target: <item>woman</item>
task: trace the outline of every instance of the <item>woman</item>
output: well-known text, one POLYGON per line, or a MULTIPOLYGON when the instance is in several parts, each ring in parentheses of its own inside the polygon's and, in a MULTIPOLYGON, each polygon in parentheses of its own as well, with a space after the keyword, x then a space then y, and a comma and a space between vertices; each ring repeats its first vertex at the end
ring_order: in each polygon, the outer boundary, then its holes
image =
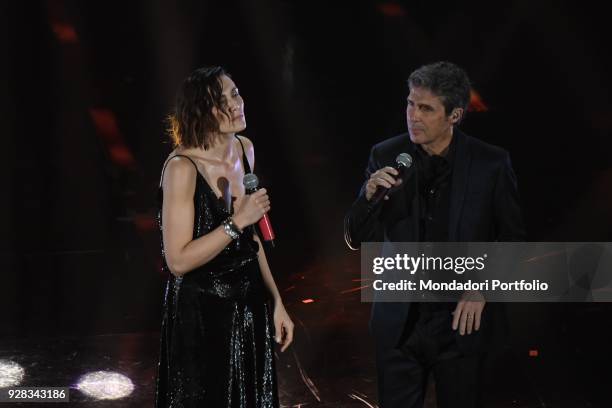
POLYGON ((253 144, 246 138, 235 134, 245 129, 244 103, 235 84, 221 67, 199 68, 187 78, 180 88, 174 113, 170 116, 171 130, 176 148, 165 163, 162 175, 158 221, 162 236, 163 268, 171 273, 165 293, 161 341, 161 352, 156 397, 157 407, 278 407, 278 401, 272 337, 286 349, 293 339, 293 324, 285 309, 271 273, 263 248, 252 226, 270 209, 270 201, 264 188, 251 195, 245 195, 242 179, 254 166, 253 144), (269 298, 273 301, 273 314, 269 308, 269 298))

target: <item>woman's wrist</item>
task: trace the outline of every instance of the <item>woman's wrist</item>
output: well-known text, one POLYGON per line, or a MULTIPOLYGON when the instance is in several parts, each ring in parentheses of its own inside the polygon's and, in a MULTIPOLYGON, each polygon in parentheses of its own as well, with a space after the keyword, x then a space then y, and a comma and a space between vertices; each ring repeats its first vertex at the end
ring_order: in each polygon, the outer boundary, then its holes
POLYGON ((246 226, 240 215, 235 215, 231 217, 235 226, 241 231, 244 231, 244 229, 246 226))
POLYGON ((242 233, 242 229, 237 226, 232 218, 233 217, 228 217, 223 223, 223 229, 226 234, 233 240, 238 239, 242 233))

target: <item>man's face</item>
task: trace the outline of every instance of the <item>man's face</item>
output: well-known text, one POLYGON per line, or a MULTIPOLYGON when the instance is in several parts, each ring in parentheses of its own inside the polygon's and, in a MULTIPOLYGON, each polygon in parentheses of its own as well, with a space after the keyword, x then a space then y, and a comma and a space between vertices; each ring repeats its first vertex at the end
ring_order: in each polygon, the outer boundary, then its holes
POLYGON ((411 87, 407 99, 406 118, 411 141, 416 144, 425 145, 434 144, 452 135, 452 125, 457 122, 460 117, 461 109, 456 109, 449 115, 447 115, 441 98, 425 88, 417 87, 411 87))

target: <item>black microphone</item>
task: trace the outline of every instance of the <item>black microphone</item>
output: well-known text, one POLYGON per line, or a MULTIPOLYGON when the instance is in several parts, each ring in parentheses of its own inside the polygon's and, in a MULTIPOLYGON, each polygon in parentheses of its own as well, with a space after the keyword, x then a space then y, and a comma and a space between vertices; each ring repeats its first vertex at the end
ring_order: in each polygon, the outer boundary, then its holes
MULTIPOLYGON (((413 160, 410 154, 406 153, 400 153, 396 158, 396 163, 394 167, 399 173, 397 177, 402 177, 402 176, 406 169, 410 168, 412 166, 413 160)), ((382 203, 384 196, 388 193, 389 189, 382 186, 378 186, 369 203, 369 209, 371 210, 377 206, 381 201, 382 203)))
MULTIPOLYGON (((269 244, 271 247, 275 247, 275 235, 268 215, 267 213, 259 220, 258 225, 259 229, 262 240, 269 244)), ((249 173, 244 175, 243 182, 247 194, 252 194, 259 189, 259 181, 256 175, 252 173, 249 173)))

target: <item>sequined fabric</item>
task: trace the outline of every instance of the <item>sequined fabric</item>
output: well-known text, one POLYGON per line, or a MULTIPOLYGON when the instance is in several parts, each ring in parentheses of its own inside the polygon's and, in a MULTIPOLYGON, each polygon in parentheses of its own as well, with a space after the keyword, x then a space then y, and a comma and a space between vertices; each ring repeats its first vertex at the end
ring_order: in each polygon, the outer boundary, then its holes
MULTIPOLYGON (((169 276, 165 292, 161 337, 161 347, 156 394, 156 407, 188 408, 193 407, 220 408, 249 407, 266 408, 279 406, 278 400, 273 347, 273 327, 266 289, 263 283, 257 259, 257 243, 246 233, 235 240, 210 262, 178 278, 171 275, 164 258, 163 267, 169 276)), ((198 171, 194 199, 195 213, 193 237, 197 238, 217 228, 229 214, 200 173, 198 171)), ((162 192, 161 187, 159 192, 160 208, 157 218, 161 232, 162 226, 161 212, 162 192)))

